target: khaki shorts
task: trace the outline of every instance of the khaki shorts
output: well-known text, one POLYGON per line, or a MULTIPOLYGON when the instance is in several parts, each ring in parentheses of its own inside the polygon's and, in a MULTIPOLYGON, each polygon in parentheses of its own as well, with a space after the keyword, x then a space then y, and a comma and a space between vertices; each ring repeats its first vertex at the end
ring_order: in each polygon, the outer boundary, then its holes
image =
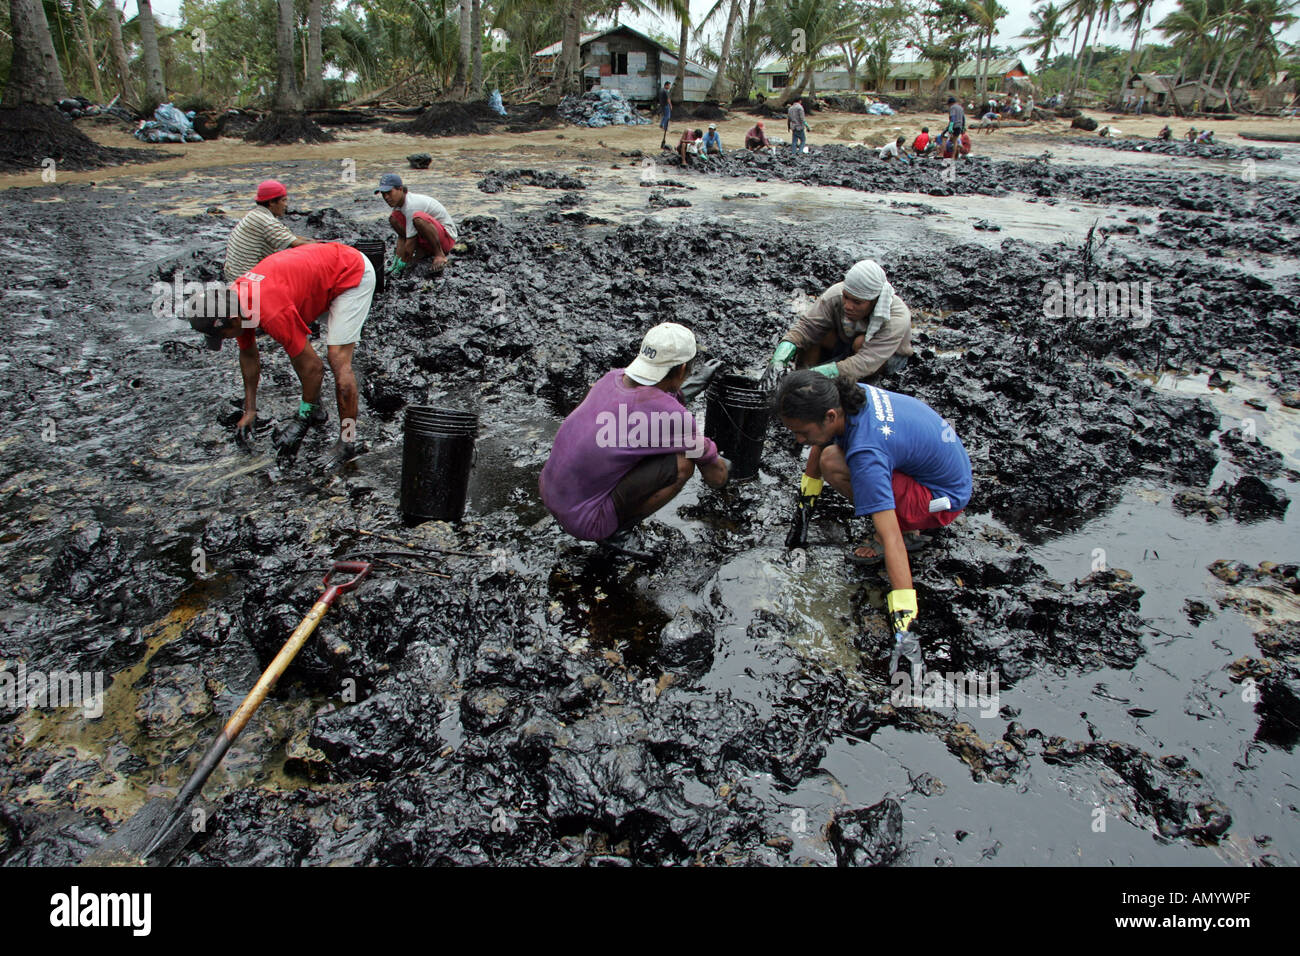
POLYGON ((355 344, 360 340, 362 328, 367 318, 376 283, 376 276, 369 258, 359 253, 364 262, 364 274, 359 285, 342 293, 333 300, 326 314, 328 318, 327 345, 332 346, 355 344))

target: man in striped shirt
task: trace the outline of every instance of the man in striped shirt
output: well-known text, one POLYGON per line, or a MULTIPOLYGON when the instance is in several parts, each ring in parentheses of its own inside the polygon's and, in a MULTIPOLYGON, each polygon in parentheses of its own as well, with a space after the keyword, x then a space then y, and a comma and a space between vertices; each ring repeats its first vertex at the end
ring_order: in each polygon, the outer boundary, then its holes
POLYGON ((228 241, 224 269, 225 281, 232 282, 251 269, 268 256, 276 252, 310 243, 316 240, 297 237, 279 220, 285 215, 288 203, 286 186, 275 180, 266 180, 259 185, 256 196, 257 206, 243 217, 233 230, 228 241))

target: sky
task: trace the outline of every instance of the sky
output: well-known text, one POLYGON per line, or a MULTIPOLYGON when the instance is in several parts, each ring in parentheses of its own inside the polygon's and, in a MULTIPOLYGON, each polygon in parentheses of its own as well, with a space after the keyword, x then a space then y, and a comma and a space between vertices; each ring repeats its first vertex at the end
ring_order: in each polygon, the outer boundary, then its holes
MULTIPOLYGON (((994 44, 1003 46, 1022 45, 1025 41, 1018 37, 1031 26, 1030 11, 1043 0, 999 0, 1009 14, 1000 22, 994 44)), ((656 31, 676 36, 680 28, 675 20, 649 16, 626 16, 622 22, 644 32, 656 31)), ((158 19, 168 25, 179 26, 181 0, 153 0, 153 9, 158 19)), ((1100 33, 1100 42, 1128 49, 1132 39, 1132 31, 1111 29, 1100 33)), ((1177 7, 1176 0, 1155 0, 1150 22, 1155 23, 1177 7)), ((714 0, 690 0, 692 17, 702 18, 713 5, 714 0)), ((1283 34, 1289 41, 1295 42, 1300 35, 1300 23, 1283 34)), ((128 18, 136 14, 135 0, 126 0, 126 14, 128 18)), ((720 35, 725 23, 709 28, 720 35)), ((1158 42, 1162 39, 1158 33, 1149 38, 1158 42)), ((1038 64, 1028 62, 1027 67, 1032 71, 1038 64)))

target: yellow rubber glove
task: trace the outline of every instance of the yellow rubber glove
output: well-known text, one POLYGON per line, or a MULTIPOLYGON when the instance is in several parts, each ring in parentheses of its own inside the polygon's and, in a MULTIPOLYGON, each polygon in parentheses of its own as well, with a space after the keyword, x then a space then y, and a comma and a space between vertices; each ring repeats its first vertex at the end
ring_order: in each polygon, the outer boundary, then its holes
POLYGON ((896 633, 906 633, 918 614, 917 597, 914 589, 897 589, 889 592, 887 596, 887 605, 893 624, 896 633))
POLYGON ((818 497, 824 488, 824 479, 820 478, 814 478, 806 474, 801 474, 800 489, 800 497, 818 497))

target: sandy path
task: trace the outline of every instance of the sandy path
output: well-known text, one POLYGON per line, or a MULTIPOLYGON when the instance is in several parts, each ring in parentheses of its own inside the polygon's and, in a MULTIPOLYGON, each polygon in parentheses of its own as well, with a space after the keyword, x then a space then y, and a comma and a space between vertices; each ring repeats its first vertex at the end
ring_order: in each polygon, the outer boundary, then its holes
MULTIPOLYGON (((225 138, 198 144, 164 144, 154 147, 172 156, 155 164, 121 166, 85 172, 59 172, 57 182, 102 184, 121 178, 175 182, 179 174, 228 166, 291 164, 304 161, 339 160, 342 178, 345 159, 353 162, 358 183, 385 170, 406 168, 405 155, 425 151, 435 155, 435 167, 453 175, 475 172, 505 160, 511 164, 618 161, 621 153, 639 149, 656 156, 661 135, 657 125, 595 129, 576 127, 521 133, 433 138, 381 133, 376 129, 339 131, 337 143, 265 147, 225 138)), ((812 115, 811 144, 865 142, 875 146, 900 133, 910 140, 924 125, 937 132, 946 122, 946 115, 935 113, 908 113, 890 117, 874 117, 826 111, 812 115)), ((977 135, 975 153, 1002 158, 1038 154, 1043 136, 1076 137, 1091 135, 1059 121, 977 135), (1017 141, 1027 135, 1036 141, 1033 145, 1017 141)), ((1245 130, 1300 133, 1300 118, 1245 118, 1228 121, 1189 121, 1175 118, 1171 124, 1177 136, 1189 125, 1209 125, 1221 143, 1247 144, 1236 133, 1245 130)), ((1104 112, 1090 113, 1099 123, 1118 126, 1127 136, 1154 137, 1167 120, 1157 116, 1132 117, 1104 112)), ((82 122, 80 128, 105 145, 132 148, 142 145, 120 127, 82 122)), ((717 124, 725 149, 738 148, 755 118, 743 112, 717 124)), ((45 185, 38 170, 27 173, 0 176, 0 188, 45 185)), ((782 119, 765 120, 769 135, 788 137, 782 119)), ((685 124, 673 123, 670 142, 675 142, 685 124)), ((695 121, 692 125, 707 127, 707 121, 695 121)))

